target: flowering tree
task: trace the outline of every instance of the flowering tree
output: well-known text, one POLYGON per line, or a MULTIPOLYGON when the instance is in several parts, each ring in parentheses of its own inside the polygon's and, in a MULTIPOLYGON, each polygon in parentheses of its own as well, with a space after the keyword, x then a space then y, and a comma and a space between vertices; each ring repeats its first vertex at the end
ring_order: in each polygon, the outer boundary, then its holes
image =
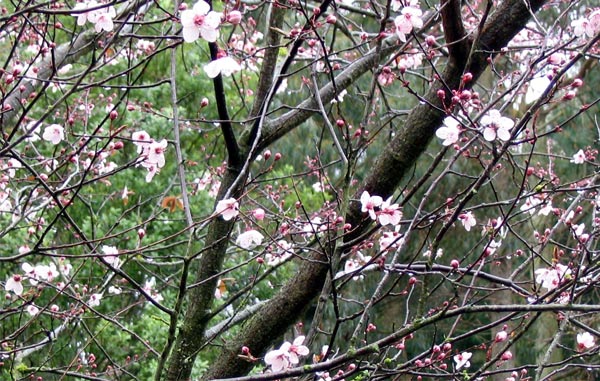
POLYGON ((0 277, 6 294, 1 306, 0 369, 3 379, 177 380, 204 379, 269 380, 304 376, 324 380, 363 379, 464 379, 516 380, 594 377, 597 353, 600 272, 596 239, 600 225, 597 152, 597 72, 600 11, 591 1, 506 0, 481 2, 394 0, 386 2, 336 1, 215 2, 91 1, 83 2, 12 2, 3 6, 0 39, 4 64, 1 76, 0 234, 3 249, 0 277))

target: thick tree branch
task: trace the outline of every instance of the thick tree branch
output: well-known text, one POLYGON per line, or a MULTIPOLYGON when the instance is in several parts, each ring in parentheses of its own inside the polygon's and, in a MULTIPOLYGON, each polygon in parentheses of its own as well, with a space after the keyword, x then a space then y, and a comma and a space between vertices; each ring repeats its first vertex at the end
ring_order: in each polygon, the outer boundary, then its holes
POLYGON ((444 0, 442 6, 441 13, 446 42, 450 56, 454 57, 466 59, 469 49, 466 32, 462 21, 461 10, 461 4, 460 0, 444 0))

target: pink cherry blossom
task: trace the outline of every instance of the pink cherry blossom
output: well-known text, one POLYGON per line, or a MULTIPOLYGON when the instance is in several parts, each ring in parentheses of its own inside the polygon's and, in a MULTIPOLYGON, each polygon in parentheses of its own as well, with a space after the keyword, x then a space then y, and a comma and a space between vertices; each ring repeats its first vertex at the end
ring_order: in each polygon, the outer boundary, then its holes
POLYGON ((153 178, 159 171, 157 165, 153 164, 146 164, 148 165, 143 165, 147 170, 148 171, 145 178, 146 182, 151 182, 153 178))
POLYGON ((38 307, 32 304, 31 304, 26 307, 26 311, 28 312, 30 316, 34 316, 38 314, 40 311, 38 307))
POLYGON ((467 368, 470 367, 470 361, 469 361, 472 356, 472 352, 463 352, 460 354, 456 354, 453 358, 456 364, 456 370, 458 370, 462 368, 463 367, 467 368))
POLYGON ((218 201, 216 208, 215 213, 222 216, 225 221, 228 221, 236 217, 239 213, 239 204, 235 198, 231 198, 218 201))
POLYGON ((137 153, 139 154, 143 152, 150 145, 153 140, 148 133, 142 130, 140 131, 133 132, 131 137, 134 144, 137 148, 137 153))
POLYGON ((298 364, 299 360, 298 356, 306 356, 309 354, 309 350, 306 346, 302 345, 306 336, 297 336, 292 343, 286 342, 281 346, 281 349, 287 351, 290 363, 293 364, 298 364))
POLYGON ((219 35, 218 28, 221 21, 221 14, 210 10, 210 5, 202 0, 195 3, 192 9, 188 9, 181 12, 181 23, 183 27, 182 33, 185 42, 195 42, 200 36, 208 42, 215 42, 219 35))
POLYGON ((91 307, 95 307, 99 306, 103 295, 100 293, 91 294, 87 304, 91 307))
POLYGON ((550 84, 551 82, 547 76, 543 75, 541 76, 535 77, 529 82, 525 96, 525 103, 530 104, 538 100, 542 95, 550 84))
POLYGON ((268 352, 265 356, 264 360, 266 364, 271 366, 271 370, 274 372, 278 372, 288 368, 290 364, 289 359, 286 352, 280 349, 276 349, 268 352))
POLYGON ((309 350, 306 346, 302 345, 306 336, 298 336, 292 343, 285 341, 279 349, 273 350, 267 353, 264 360, 266 364, 271 366, 271 370, 274 372, 285 370, 291 366, 299 363, 299 356, 306 356, 309 354, 309 350))
POLYGON ((159 302, 163 301, 164 299, 162 295, 156 290, 156 279, 155 277, 151 277, 151 278, 145 281, 143 289, 154 301, 159 302))
POLYGON ((391 197, 381 203, 380 210, 377 214, 379 223, 383 226, 390 224, 395 226, 399 224, 402 217, 402 213, 399 209, 399 204, 391 204, 391 197))
POLYGON ((571 163, 578 164, 584 164, 586 159, 585 153, 584 152, 581 148, 579 151, 575 153, 570 161, 571 163))
POLYGON ((399 38, 402 42, 406 42, 406 34, 409 34, 413 29, 413 28, 417 29, 423 27, 423 22, 421 18, 422 12, 419 8, 411 6, 403 8, 400 15, 395 18, 394 22, 397 34, 399 38))
POLYGON ((73 9, 74 13, 71 15, 77 17, 77 25, 82 26, 88 21, 94 23, 97 17, 96 14, 97 10, 91 8, 95 8, 98 7, 98 3, 93 0, 87 1, 89 2, 76 3, 73 9), (85 10, 91 9, 89 12, 85 10))
POLYGON ((239 63, 229 56, 226 56, 212 61, 203 67, 205 72, 209 78, 216 78, 220 74, 224 76, 231 76, 233 73, 238 72, 242 69, 239 63))
POLYGON ((587 332, 579 333, 577 335, 577 347, 579 351, 584 351, 591 348, 595 346, 595 340, 593 336, 588 332, 586 331, 587 332))
POLYGON ((511 359, 512 359, 513 355, 511 351, 504 351, 506 352, 502 353, 501 358, 502 361, 507 361, 511 359))
POLYGON ((393 249, 396 249, 402 246, 403 242, 403 238, 399 231, 399 225, 397 225, 394 232, 384 232, 380 238, 379 241, 380 250, 385 251, 389 251, 393 249))
POLYGON ((514 125, 514 121, 506 117, 501 116, 500 112, 498 110, 492 109, 481 118, 481 123, 484 128, 483 134, 485 139, 488 141, 493 141, 498 138, 504 141, 508 141, 511 135, 510 130, 514 125))
POLYGON ((106 263, 107 263, 115 268, 119 269, 121 265, 121 261, 118 255, 119 255, 118 249, 114 246, 108 246, 104 245, 101 249, 103 253, 105 256, 102 257, 106 263))
POLYGON ((249 230, 239 235, 236 240, 236 244, 244 249, 250 249, 256 246, 261 244, 264 237, 261 233, 255 230, 249 230))
POLYGON ((556 264, 554 268, 550 268, 538 269, 535 271, 536 279, 536 283, 540 284, 542 288, 545 288, 549 291, 554 289, 558 287, 562 281, 571 275, 571 271, 568 267, 561 264, 556 264))
POLYGON ((240 23, 242 19, 242 13, 238 10, 234 10, 228 13, 226 20, 228 20, 226 21, 234 25, 236 25, 240 23))
POLYGON ((168 145, 166 139, 163 139, 159 142, 154 141, 147 146, 147 151, 146 162, 154 164, 159 168, 163 168, 165 164, 165 160, 164 153, 168 145))
POLYGON ((20 275, 13 275, 7 279, 5 286, 5 290, 8 292, 12 291, 13 292, 17 295, 21 295, 22 294, 24 289, 22 283, 22 279, 20 275))
POLYGON ((265 211, 261 208, 256 208, 252 213, 255 218, 260 221, 262 221, 265 217, 265 211))
POLYGON ((600 10, 595 10, 587 17, 583 17, 579 19, 575 20, 570 23, 573 28, 573 33, 578 37, 587 37, 592 38, 600 29, 600 10))
POLYGON ((47 126, 44 130, 42 137, 44 140, 50 142, 55 145, 59 144, 64 138, 64 128, 61 126, 57 124, 54 124, 47 126))
POLYGON ((472 227, 476 226, 476 221, 475 217, 471 211, 467 212, 459 215, 458 218, 463 225, 466 231, 470 231, 472 227))
POLYGON ((503 330, 498 332, 497 332, 495 336, 495 342, 502 342, 506 340, 508 336, 507 332, 503 330))
POLYGON ((441 127, 436 130, 436 136, 441 139, 444 139, 442 143, 445 147, 453 144, 457 142, 459 138, 460 132, 460 124, 455 118, 451 117, 446 117, 443 122, 444 126, 441 127))
POLYGON ((114 6, 108 6, 110 7, 97 10, 95 14, 95 21, 89 20, 95 23, 94 27, 97 33, 99 33, 104 30, 104 31, 109 32, 114 29, 114 24, 113 20, 116 16, 116 12, 114 6))
POLYGON ((361 209, 362 212, 368 212, 371 219, 376 220, 377 218, 374 208, 379 206, 383 203, 383 199, 379 196, 371 196, 366 190, 361 195, 360 201, 362 206, 361 209))

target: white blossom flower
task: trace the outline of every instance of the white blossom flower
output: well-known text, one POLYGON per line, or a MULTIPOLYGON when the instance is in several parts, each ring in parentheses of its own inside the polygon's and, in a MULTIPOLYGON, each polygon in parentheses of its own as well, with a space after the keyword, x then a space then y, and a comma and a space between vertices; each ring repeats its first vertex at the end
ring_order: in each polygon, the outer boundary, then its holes
POLYGON ((309 349, 302 344, 306 336, 298 336, 292 343, 284 342, 279 349, 269 351, 265 356, 264 360, 266 364, 271 366, 271 370, 274 372, 285 370, 291 366, 299 363, 299 356, 307 356, 309 353, 309 349))
POLYGON ((239 204, 235 198, 231 198, 218 201, 216 208, 215 213, 222 216, 225 221, 228 221, 235 217, 239 214, 239 204))
POLYGON ((76 3, 73 9, 74 13, 71 15, 77 17, 77 25, 82 26, 87 22, 85 21, 95 22, 97 16, 96 15, 97 10, 92 9, 98 7, 98 3, 93 0, 88 1, 80 3, 76 3), (90 11, 86 10, 91 9, 90 11))
POLYGON ((256 246, 261 244, 264 237, 261 233, 255 230, 248 230, 238 236, 236 240, 236 244, 244 249, 250 249, 256 246))
POLYGON ((50 142, 55 145, 59 144, 64 138, 64 128, 57 124, 53 124, 46 127, 42 136, 43 140, 50 142))
POLYGON ((444 126, 441 127, 436 130, 436 136, 444 141, 441 143, 445 146, 451 145, 455 143, 459 140, 460 130, 460 124, 455 118, 451 117, 446 117, 443 122, 444 126))
POLYGON ((593 336, 588 332, 586 331, 587 332, 579 333, 577 335, 577 344, 578 350, 583 351, 591 348, 595 346, 595 340, 593 336))
POLYGON ((103 257, 104 261, 115 268, 119 269, 121 265, 121 261, 118 255, 119 255, 118 249, 114 246, 110 246, 102 245, 101 249, 104 255, 103 257))
POLYGON ((22 283, 22 279, 20 275, 14 275, 10 277, 6 281, 5 285, 5 289, 8 293, 9 292, 11 291, 15 293, 15 295, 20 295, 22 294, 24 289, 22 283))
POLYGON ((476 226, 476 221, 475 217, 471 211, 467 212, 459 215, 458 218, 463 225, 466 231, 470 231, 472 227, 476 226))
POLYGON ((185 42, 195 42, 200 36, 205 40, 209 42, 215 42, 219 35, 217 28, 219 27, 221 20, 221 14, 210 10, 210 5, 206 2, 202 0, 198 0, 194 5, 192 9, 188 9, 181 12, 181 23, 183 27, 182 33, 185 42))
POLYGON ((363 191, 360 198, 361 206, 361 210, 364 214, 364 212, 368 212, 371 219, 376 220, 377 218, 374 208, 379 206, 383 203, 383 199, 379 196, 371 196, 367 191, 363 191))
POLYGON ((95 307, 99 306, 103 295, 100 293, 91 294, 87 304, 91 307, 95 307))
POLYGON ((570 161, 571 163, 578 164, 584 164, 586 159, 585 153, 584 152, 581 148, 579 151, 575 153, 570 161))
POLYGON ((114 29, 114 24, 113 20, 116 16, 116 10, 112 5, 107 8, 100 9, 95 12, 95 16, 94 27, 97 33, 99 33, 104 30, 104 31, 109 32, 114 29))
POLYGON ((560 264, 556 264, 554 268, 550 268, 538 269, 535 271, 536 279, 536 283, 540 284, 542 288, 545 288, 549 291, 555 289, 559 286, 561 282, 571 275, 571 270, 567 266, 560 264))
POLYGON ((469 361, 472 356, 472 352, 463 352, 460 354, 456 354, 453 358, 456 364, 456 370, 458 370, 462 368, 463 367, 467 368, 470 367, 470 361, 469 361))
POLYGON ((401 10, 401 15, 397 16, 394 21, 396 32, 399 38, 402 42, 406 42, 406 35, 410 33, 413 29, 417 29, 423 27, 423 22, 421 18, 422 12, 418 7, 409 6, 405 7, 401 10))
POLYGON ((209 78, 216 78, 220 74, 224 76, 230 76, 235 73, 241 70, 240 64, 232 58, 227 56, 212 61, 203 67, 205 72, 209 78))
POLYGON ((137 153, 140 154, 150 145, 153 140, 146 131, 140 130, 142 131, 137 131, 133 133, 131 137, 134 144, 137 148, 137 153))
POLYGON ((508 141, 511 135, 510 130, 514 125, 514 121, 506 117, 501 116, 500 112, 498 110, 492 109, 481 118, 481 123, 484 128, 483 134, 485 139, 488 141, 493 141, 498 138, 504 141, 508 141))
POLYGON ((381 203, 380 210, 378 213, 378 219, 379 223, 383 226, 390 224, 394 226, 398 225, 402 217, 402 213, 399 209, 399 205, 394 203, 393 205, 391 202, 391 197, 381 203))
POLYGON ((276 245, 277 247, 275 251, 270 253, 266 253, 265 257, 269 266, 275 266, 288 260, 294 253, 293 249, 293 245, 284 240, 279 240, 276 245))
POLYGON ((30 316, 34 316, 38 314, 40 311, 38 307, 32 304, 31 304, 26 307, 26 311, 28 312, 30 316))
POLYGON ((526 104, 530 104, 538 100, 542 95, 551 82, 547 76, 543 75, 541 76, 535 77, 529 82, 525 96, 525 100, 524 98, 526 104))

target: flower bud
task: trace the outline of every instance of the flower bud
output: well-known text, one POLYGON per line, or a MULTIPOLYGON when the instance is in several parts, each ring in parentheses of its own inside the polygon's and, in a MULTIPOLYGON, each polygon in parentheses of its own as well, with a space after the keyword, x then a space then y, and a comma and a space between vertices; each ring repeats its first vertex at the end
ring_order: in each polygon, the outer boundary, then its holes
POLYGON ((241 21, 242 20, 242 16, 241 12, 237 10, 232 10, 227 16, 227 22, 228 22, 234 25, 238 25, 241 21))
POLYGON ((256 208, 252 213, 254 217, 258 220, 263 220, 265 216, 265 211, 261 208, 256 208))
POLYGON ((513 356, 511 352, 509 351, 505 351, 501 356, 501 360, 506 361, 511 360, 513 356))

